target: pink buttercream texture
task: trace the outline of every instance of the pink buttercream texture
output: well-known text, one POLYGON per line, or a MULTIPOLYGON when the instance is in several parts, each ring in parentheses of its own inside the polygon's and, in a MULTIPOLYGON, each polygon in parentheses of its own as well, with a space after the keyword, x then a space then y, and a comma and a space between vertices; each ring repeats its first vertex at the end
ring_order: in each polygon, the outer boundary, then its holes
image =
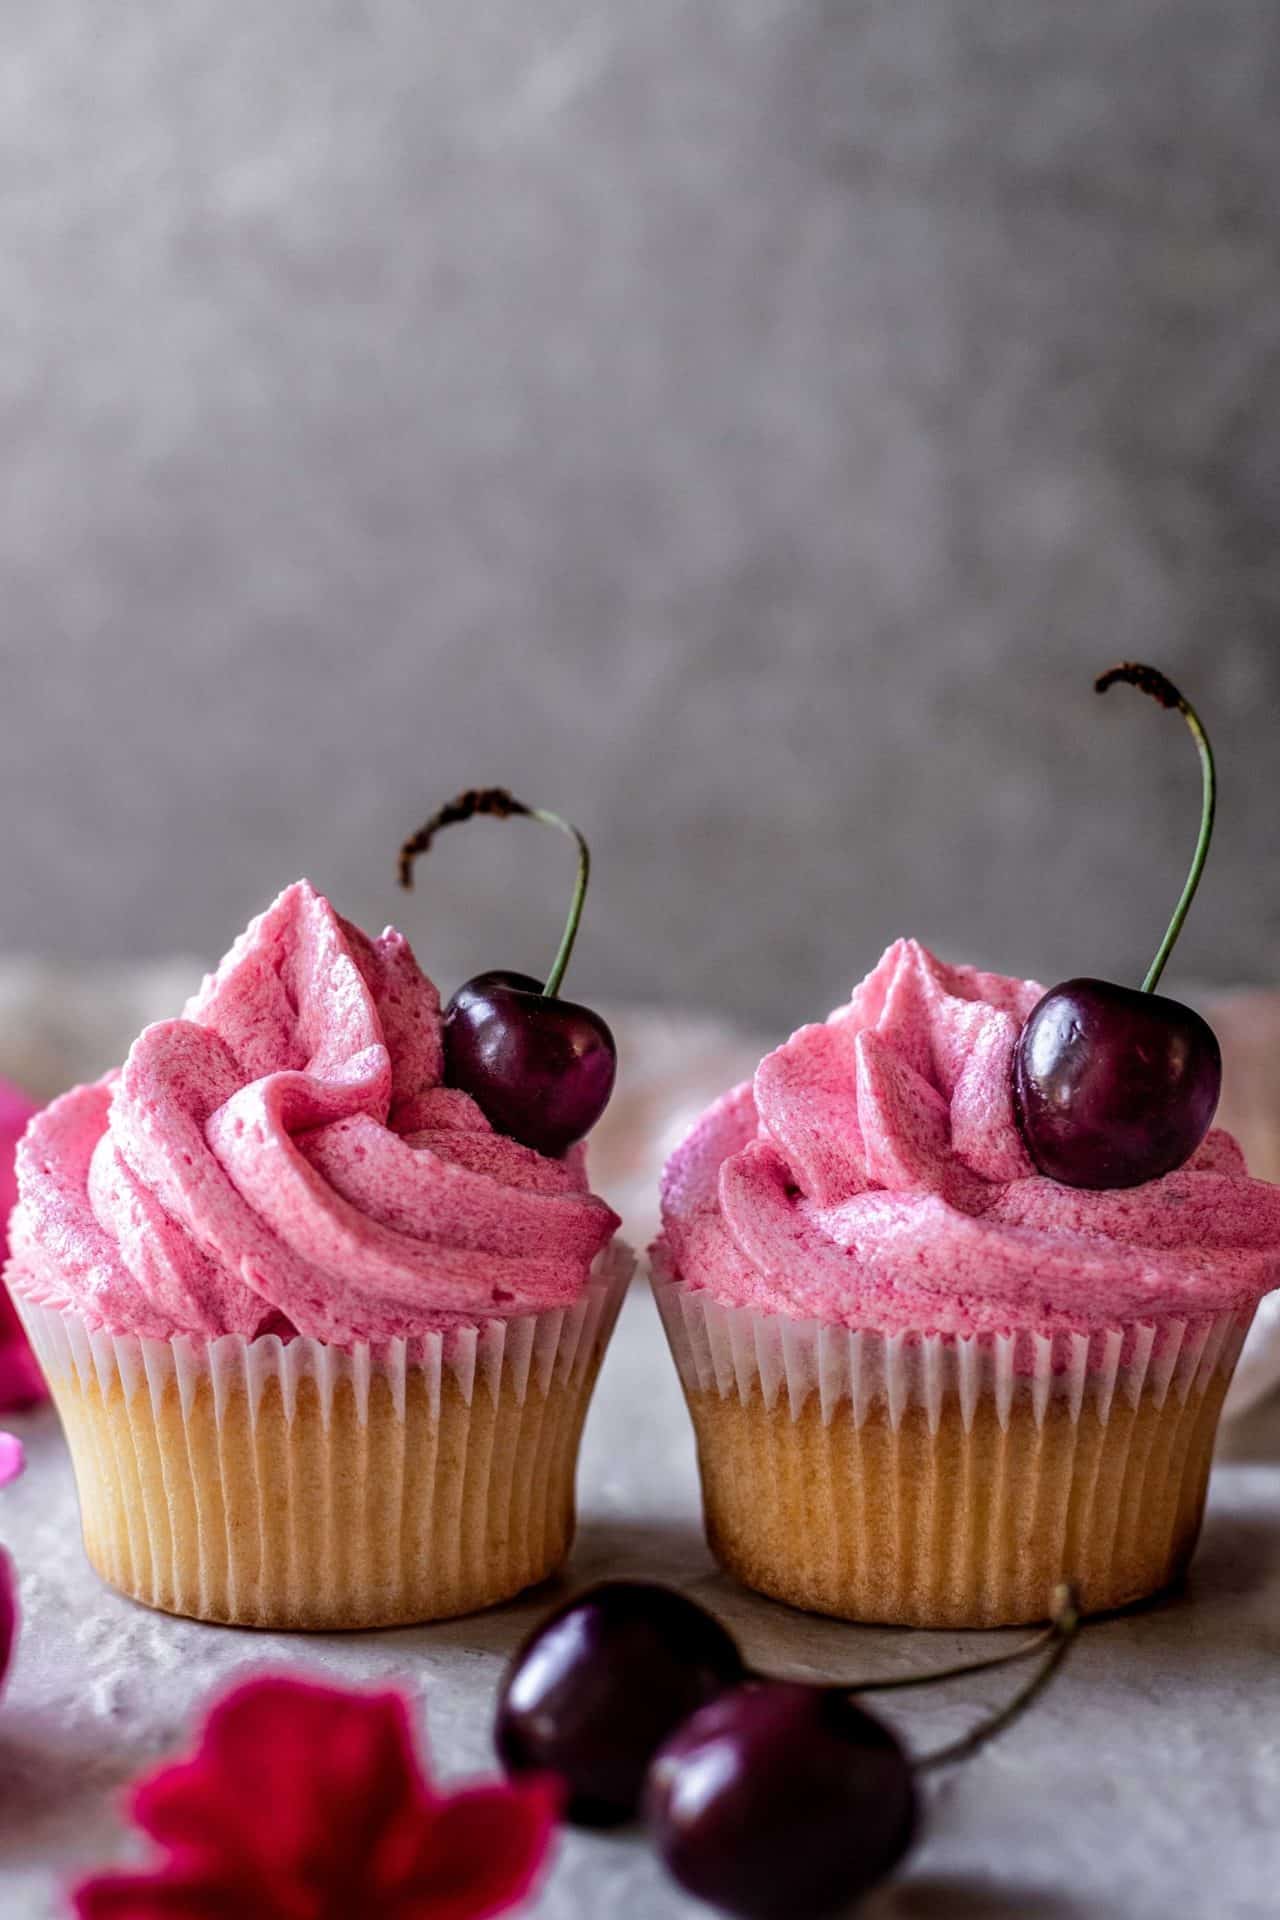
POLYGON ((587 1188, 583 1152, 552 1161, 496 1133, 466 1094, 442 1086, 442 1017, 438 994, 397 932, 367 939, 304 880, 287 889, 248 929, 179 1017, 145 1029, 119 1072, 63 1095, 33 1120, 20 1147, 9 1282, 17 1295, 82 1316, 91 1327, 146 1336, 297 1333, 337 1343, 407 1337, 450 1325, 569 1306, 583 1293, 593 1262, 620 1222, 587 1188))
POLYGON ((1084 1192, 1038 1175, 1021 1140, 1012 1101, 1012 1059, 1021 1023, 1043 992, 1038 984, 943 964, 915 941, 900 939, 828 1022, 803 1028, 762 1061, 753 1079, 711 1107, 669 1159, 663 1183, 663 1232, 656 1249, 658 1267, 727 1305, 885 1333, 1092 1332, 1160 1317, 1248 1309, 1280 1281, 1280 1188, 1249 1177, 1234 1139, 1215 1129, 1187 1166, 1157 1181, 1125 1191, 1084 1192))

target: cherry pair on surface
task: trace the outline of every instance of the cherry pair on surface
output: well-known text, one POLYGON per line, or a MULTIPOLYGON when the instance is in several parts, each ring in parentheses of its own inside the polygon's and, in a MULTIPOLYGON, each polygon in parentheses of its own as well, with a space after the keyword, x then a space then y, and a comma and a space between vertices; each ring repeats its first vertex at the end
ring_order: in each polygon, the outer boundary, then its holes
POLYGON ((1076 1601, 1065 1588, 1054 1597, 1052 1627, 1011 1653, 941 1673, 849 1686, 790 1682, 751 1671, 729 1631, 691 1599, 657 1584, 621 1581, 599 1584, 566 1604, 541 1624, 514 1657, 501 1690, 495 1730, 499 1757, 512 1775, 549 1775, 562 1785, 566 1817, 581 1825, 611 1828, 643 1816, 656 1849, 676 1881, 694 1894, 741 1920, 818 1920, 840 1911, 892 1873, 911 1845, 918 1823, 917 1774, 965 1756, 1012 1721, 1053 1676, 1077 1627, 1076 1601), (1013 1701, 963 1740, 915 1761, 893 1730, 858 1704, 853 1694, 919 1685, 1002 1666, 1047 1648, 1046 1662, 1013 1701))

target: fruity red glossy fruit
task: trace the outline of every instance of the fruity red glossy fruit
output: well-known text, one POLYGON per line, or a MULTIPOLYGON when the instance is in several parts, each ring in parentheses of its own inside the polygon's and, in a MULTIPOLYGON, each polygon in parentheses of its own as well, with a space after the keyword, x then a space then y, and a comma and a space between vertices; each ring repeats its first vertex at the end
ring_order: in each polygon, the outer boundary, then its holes
POLYGON ((495 1129, 544 1154, 558 1157, 590 1131, 608 1104, 616 1076, 617 1050, 608 1023, 587 1007, 543 993, 540 981, 521 973, 495 969, 475 975, 456 992, 446 1008, 444 1023, 445 1082, 470 1094, 495 1129))
POLYGON ((555 1774, 567 1789, 567 1818, 588 1826, 611 1826, 636 1817, 650 1760, 664 1739, 691 1713, 743 1677, 743 1662, 733 1637, 705 1609, 673 1590, 643 1582, 613 1581, 586 1590, 544 1621, 514 1656, 500 1692, 495 1732, 498 1755, 509 1772, 555 1774))
POLYGON ((650 1771, 645 1812, 657 1849, 676 1880, 691 1893, 741 1920, 823 1920, 838 1914, 890 1874, 911 1844, 916 1822, 916 1794, 910 1758, 892 1732, 838 1689, 778 1681, 751 1681, 717 1698, 686 1721, 661 1748, 650 1771))
POLYGON ((1212 1029, 1196 1011, 1170 998, 1104 981, 1080 977, 1052 988, 1029 1014, 1020 1035, 1014 1059, 1014 1102, 1022 1134, 1038 1171, 1069 1186, 1094 1189, 1128 1188, 1158 1178, 1186 1164, 1205 1138, 1219 1102, 1222 1074, 1221 1050, 1212 1029))

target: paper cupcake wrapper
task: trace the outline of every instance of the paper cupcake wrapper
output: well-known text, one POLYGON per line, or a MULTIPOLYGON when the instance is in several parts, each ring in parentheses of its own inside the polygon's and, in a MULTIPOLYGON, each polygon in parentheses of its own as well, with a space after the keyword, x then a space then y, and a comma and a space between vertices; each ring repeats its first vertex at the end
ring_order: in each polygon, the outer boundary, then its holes
POLYGON ((1105 1424, 1116 1396, 1133 1408, 1145 1393, 1160 1408, 1171 1393, 1183 1404, 1217 1372, 1232 1372, 1253 1317, 1250 1311, 1161 1320, 1108 1330, 1104 1335, 1011 1333, 968 1337, 908 1332, 887 1335, 720 1304, 708 1294, 653 1273, 650 1283, 685 1391, 713 1392, 747 1401, 756 1393, 770 1412, 782 1401, 794 1420, 815 1395, 825 1424, 846 1404, 859 1427, 874 1408, 884 1409, 895 1430, 909 1409, 923 1408, 932 1434, 937 1432, 946 1400, 955 1398, 965 1431, 971 1430, 979 1403, 990 1397, 1002 1428, 1007 1429, 1015 1397, 1026 1397, 1039 1426, 1053 1402, 1065 1402, 1076 1419, 1087 1401, 1105 1424))
POLYGON ((614 1242, 573 1307, 378 1344, 338 1348, 307 1338, 148 1339, 89 1330, 80 1317, 18 1302, 60 1412, 76 1471, 87 1552, 104 1579, 147 1604, 205 1619, 259 1626, 319 1628, 382 1625, 444 1617, 494 1603, 548 1576, 562 1562, 572 1538, 577 1444, 596 1375, 633 1268, 631 1250, 614 1242))
POLYGON ((478 1391, 496 1403, 501 1384, 509 1385, 521 1405, 532 1382, 545 1397, 553 1383, 572 1386, 611 1331, 635 1260, 629 1249, 614 1242, 602 1257, 583 1295, 571 1308, 431 1332, 414 1338, 339 1347, 311 1338, 223 1336, 207 1340, 184 1334, 170 1341, 87 1329, 82 1318, 17 1300, 33 1348, 48 1382, 73 1378, 108 1393, 117 1381, 130 1401, 144 1387, 156 1404, 174 1387, 186 1412, 202 1388, 211 1387, 219 1412, 233 1395, 247 1393, 256 1413, 269 1386, 277 1389, 288 1420, 293 1420, 302 1382, 312 1382, 323 1421, 328 1425, 340 1385, 349 1383, 358 1419, 367 1424, 372 1381, 384 1382, 397 1413, 404 1417, 408 1380, 418 1377, 437 1416, 445 1383, 451 1381, 468 1407, 478 1391))
POLYGON ((658 1274, 653 1287, 696 1430, 708 1539, 721 1564, 750 1586, 791 1604, 853 1620, 954 1628, 1004 1625, 1044 1618, 1053 1586, 1070 1579, 1090 1612, 1118 1608, 1176 1580, 1197 1542, 1221 1404, 1251 1316, 1234 1312, 1116 1329, 1105 1337, 876 1335, 727 1307, 658 1274))

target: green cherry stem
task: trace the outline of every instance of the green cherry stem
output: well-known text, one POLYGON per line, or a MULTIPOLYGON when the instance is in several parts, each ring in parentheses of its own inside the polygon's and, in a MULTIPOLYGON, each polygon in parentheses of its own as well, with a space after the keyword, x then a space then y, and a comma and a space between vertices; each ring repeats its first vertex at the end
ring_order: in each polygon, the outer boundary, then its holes
POLYGON ((590 854, 587 842, 579 829, 559 815, 543 809, 530 809, 532 817, 563 832, 573 839, 577 848, 577 871, 574 889, 561 941, 543 988, 544 997, 556 997, 570 961, 582 916, 590 875, 590 854))
POLYGON ((1095 690, 1102 694, 1119 681, 1132 685, 1167 708, 1181 713, 1196 743, 1202 770, 1202 812, 1198 840, 1189 873, 1166 932, 1141 988, 1146 992, 1155 991, 1195 896, 1207 858, 1215 820, 1217 785, 1214 755, 1206 729, 1194 707, 1162 672, 1144 664, 1129 662, 1113 667, 1095 680, 1095 690))
POLYGON ((444 805, 405 841, 400 849, 398 869, 400 886, 409 890, 413 884, 413 865, 416 858, 428 852, 438 831, 482 815, 499 819, 526 817, 556 828, 574 841, 578 855, 577 876, 563 935, 542 991, 545 998, 557 996, 571 957, 581 921, 590 874, 590 855, 587 842, 577 827, 554 812, 528 806, 503 788, 469 788, 444 805))
POLYGON ((1051 1606, 1051 1624, 1045 1637, 1051 1648, 1042 1666, 1005 1706, 960 1739, 924 1757, 916 1763, 919 1771, 931 1770, 966 1759, 1013 1724, 1047 1688, 1065 1660, 1079 1629, 1080 1617, 1078 1597, 1073 1587, 1063 1585, 1055 1589, 1051 1606))

